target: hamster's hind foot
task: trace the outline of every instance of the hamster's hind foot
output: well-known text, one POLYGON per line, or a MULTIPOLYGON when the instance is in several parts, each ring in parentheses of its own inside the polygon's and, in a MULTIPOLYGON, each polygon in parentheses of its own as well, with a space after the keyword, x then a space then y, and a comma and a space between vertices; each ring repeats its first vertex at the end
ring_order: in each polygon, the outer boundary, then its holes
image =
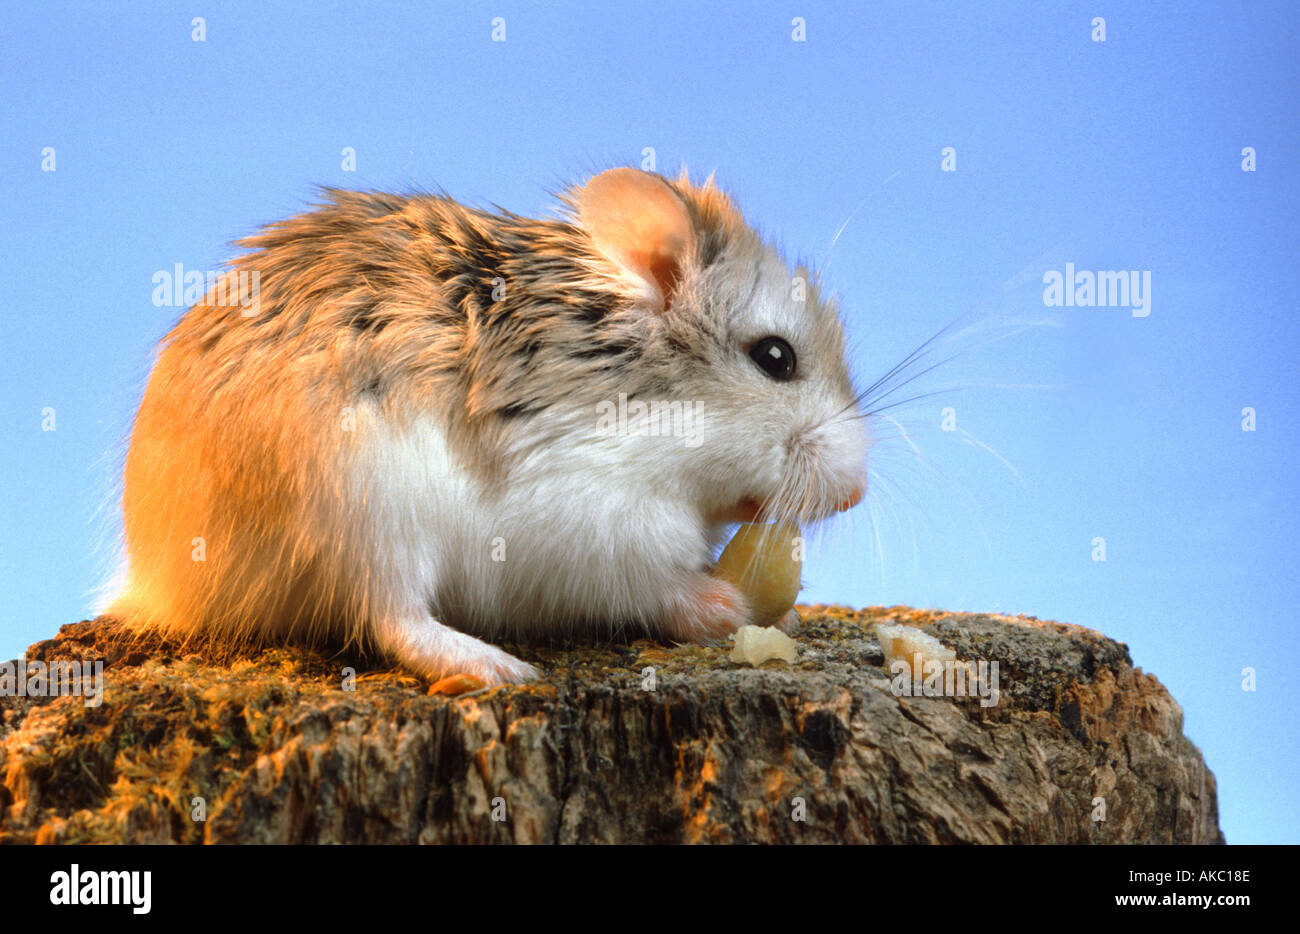
POLYGON ((455 674, 469 674, 481 679, 489 686, 528 681, 539 676, 535 667, 486 642, 447 626, 425 613, 385 621, 375 625, 375 635, 379 648, 390 655, 407 670, 433 680, 455 674))

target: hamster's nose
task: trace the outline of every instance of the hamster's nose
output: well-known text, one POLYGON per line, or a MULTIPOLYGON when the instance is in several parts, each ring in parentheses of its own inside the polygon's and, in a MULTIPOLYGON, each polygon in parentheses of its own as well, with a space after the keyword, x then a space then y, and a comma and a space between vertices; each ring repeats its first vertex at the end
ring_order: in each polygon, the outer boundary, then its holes
POLYGON ((865 492, 865 486, 858 483, 850 493, 840 499, 837 505, 837 509, 842 512, 850 509, 860 503, 864 496, 865 492))

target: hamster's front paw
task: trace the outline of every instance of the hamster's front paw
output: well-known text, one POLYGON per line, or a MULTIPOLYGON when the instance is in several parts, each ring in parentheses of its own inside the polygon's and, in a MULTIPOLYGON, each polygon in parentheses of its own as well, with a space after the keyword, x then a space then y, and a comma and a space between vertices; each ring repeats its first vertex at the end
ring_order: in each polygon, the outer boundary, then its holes
POLYGON ((666 638, 677 642, 709 643, 730 637, 739 627, 749 623, 750 607, 744 595, 731 583, 705 573, 696 573, 689 578, 685 587, 670 600, 663 618, 662 631, 666 638))

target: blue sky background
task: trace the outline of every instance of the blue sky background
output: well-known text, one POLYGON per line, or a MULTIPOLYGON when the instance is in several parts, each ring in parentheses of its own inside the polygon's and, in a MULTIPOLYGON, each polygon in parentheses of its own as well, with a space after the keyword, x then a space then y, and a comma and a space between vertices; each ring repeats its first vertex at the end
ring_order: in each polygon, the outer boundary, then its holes
POLYGON ((714 171, 752 219, 790 251, 822 263, 844 305, 857 376, 865 386, 959 314, 972 324, 947 347, 962 354, 913 386, 952 392, 893 412, 924 457, 913 454, 894 425, 881 425, 871 506, 833 524, 806 564, 804 600, 1026 613, 1091 626, 1129 644, 1135 663, 1160 678, 1186 710, 1186 730, 1216 774, 1228 842, 1300 842, 1296 699, 1297 402, 1300 4, 1072 3, 977 4, 659 3, 115 4, 6 3, 1 11, 0 313, 3 325, 0 566, 0 658, 89 613, 93 590, 110 569, 118 523, 115 476, 154 345, 183 309, 154 307, 152 274, 176 265, 210 271, 231 255, 228 242, 306 206, 316 184, 379 188, 442 187, 462 200, 536 214, 551 204, 547 192, 591 169, 638 162, 652 146, 661 170, 714 171), (1079 269, 1151 270, 1152 314, 1137 319, 1121 308, 1045 308, 1041 275, 1070 261, 1079 269), (506 17, 506 42, 490 42, 492 16, 506 17), (940 430, 942 407, 953 406, 960 431, 940 430), (191 41, 192 16, 206 16, 206 42, 191 41), (792 17, 807 20, 807 42, 791 42, 792 17), (941 149, 956 148, 957 172, 941 172, 941 149), (1106 42, 1091 41, 1092 17, 1106 17, 1106 42), (1255 147, 1259 170, 1242 172, 1242 148, 1255 147), (1244 406, 1257 409, 1257 431, 1240 430, 1244 406), (357 171, 342 171, 342 148, 356 148, 357 171), (1244 667, 1257 670, 1258 691, 1241 690, 1244 667), (43 408, 56 409, 57 431, 41 431, 43 408), (56 172, 41 171, 43 148, 55 147, 56 172), (1106 562, 1092 561, 1094 536, 1107 540, 1106 562))

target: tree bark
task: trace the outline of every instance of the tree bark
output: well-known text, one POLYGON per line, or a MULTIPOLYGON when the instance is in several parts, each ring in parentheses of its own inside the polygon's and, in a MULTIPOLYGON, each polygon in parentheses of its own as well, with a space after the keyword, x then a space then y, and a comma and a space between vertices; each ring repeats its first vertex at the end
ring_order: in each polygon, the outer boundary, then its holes
POLYGON ((804 606, 798 662, 747 667, 729 661, 729 647, 674 647, 649 641, 513 648, 544 671, 539 682, 451 696, 430 693, 428 684, 364 659, 294 646, 240 651, 220 660, 159 642, 124 643, 107 618, 70 624, 26 653, 34 661, 102 659, 106 689, 100 707, 76 697, 0 697, 0 842, 242 843, 677 843, 1221 843, 1214 776, 1182 731, 1182 711, 1155 677, 1134 669, 1126 647, 1090 630, 1023 617, 804 606), (958 659, 999 663, 1001 697, 989 707, 978 697, 900 696, 871 627, 878 622, 916 625, 957 651, 958 659), (360 672, 345 690, 345 666, 360 672))

